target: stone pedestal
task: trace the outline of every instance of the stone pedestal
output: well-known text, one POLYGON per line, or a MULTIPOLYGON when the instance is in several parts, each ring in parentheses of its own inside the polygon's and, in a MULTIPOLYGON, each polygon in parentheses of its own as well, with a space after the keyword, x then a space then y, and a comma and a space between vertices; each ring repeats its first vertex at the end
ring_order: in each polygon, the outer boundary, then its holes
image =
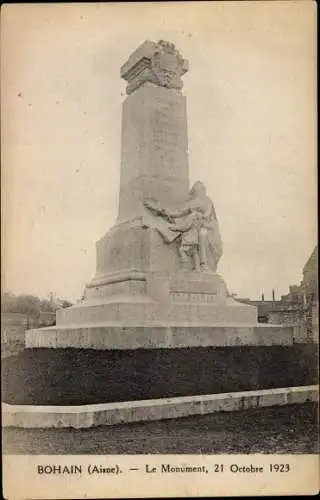
MULTIPOLYGON (((84 300, 69 308, 57 311, 56 326, 51 329, 41 329, 28 332, 26 338, 27 347, 43 346, 43 336, 51 339, 50 346, 58 346, 62 335, 66 346, 74 344, 74 331, 91 331, 100 326, 108 337, 105 341, 110 345, 108 332, 114 327, 125 327, 129 336, 135 336, 137 327, 150 328, 149 339, 154 338, 151 328, 155 326, 174 327, 196 327, 225 325, 254 326, 257 321, 257 311, 255 307, 239 303, 228 297, 227 286, 222 278, 216 271, 216 262, 204 271, 193 270, 194 260, 188 258, 182 265, 180 252, 185 232, 170 229, 174 220, 167 217, 161 207, 173 211, 190 198, 186 99, 182 92, 182 76, 188 71, 188 63, 171 43, 161 41, 157 43, 146 41, 138 48, 121 68, 121 76, 128 82, 126 99, 123 104, 119 207, 116 224, 96 244, 97 264, 95 277, 85 287, 84 300), (157 200, 160 210, 151 210, 144 200, 157 200)), ((207 208, 203 208, 206 204, 210 207, 211 227, 220 244, 220 232, 214 208, 210 199, 203 194, 199 204, 187 209, 186 213, 203 217, 203 223, 191 222, 192 238, 188 232, 187 245, 191 238, 193 246, 186 248, 190 252, 201 253, 198 247, 201 224, 208 224, 207 208)), ((216 254, 222 256, 219 247, 216 254)), ((211 261, 209 251, 208 266, 211 261)), ((87 347, 84 339, 82 347, 87 347)))
POLYGON ((120 273, 109 276, 94 286, 87 289, 91 297, 75 306, 57 311, 57 327, 99 325, 147 326, 162 325, 167 326, 242 325, 256 325, 256 308, 239 303, 228 297, 225 283, 218 274, 187 272, 180 271, 171 277, 166 273, 152 272, 144 273, 131 270, 128 276, 120 273))
POLYGON ((189 178, 186 98, 181 93, 182 84, 181 77, 188 70, 188 64, 171 44, 161 42, 157 44, 148 41, 142 44, 121 68, 121 76, 128 81, 128 95, 123 105, 119 208, 116 225, 101 238, 96 244, 97 262, 96 276, 85 288, 84 301, 72 307, 57 312, 57 327, 77 326, 95 324, 132 326, 161 324, 170 326, 181 325, 256 324, 257 318, 256 308, 238 303, 227 297, 227 288, 222 278, 215 272, 193 272, 191 258, 185 263, 182 270, 179 248, 181 241, 168 228, 168 222, 144 206, 145 199, 157 199, 162 206, 172 209, 188 198, 189 178))

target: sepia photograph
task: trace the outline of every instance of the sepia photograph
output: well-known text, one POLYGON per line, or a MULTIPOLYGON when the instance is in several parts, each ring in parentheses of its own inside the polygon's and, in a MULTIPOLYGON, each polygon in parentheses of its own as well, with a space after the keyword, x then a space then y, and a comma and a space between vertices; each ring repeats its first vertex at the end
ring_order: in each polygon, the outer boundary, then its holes
POLYGON ((1 316, 2 421, 5 497, 40 498, 106 498, 141 496, 195 496, 315 492, 319 490, 318 379, 318 317, 316 29, 316 9, 314 1, 260 1, 4 4, 1 9, 2 275, 1 316), (17 463, 25 482, 24 491, 16 478, 17 463))

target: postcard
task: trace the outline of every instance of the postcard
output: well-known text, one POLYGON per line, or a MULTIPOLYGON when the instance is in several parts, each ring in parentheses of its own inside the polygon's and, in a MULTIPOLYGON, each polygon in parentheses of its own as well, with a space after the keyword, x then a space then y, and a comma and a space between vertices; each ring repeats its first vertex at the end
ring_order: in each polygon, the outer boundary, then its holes
POLYGON ((319 490, 318 389, 318 275, 316 160, 316 6, 313 1, 265 1, 4 4, 1 11, 2 258, 1 364, 2 375, 3 494, 5 498, 38 499, 235 496, 316 494, 319 490))

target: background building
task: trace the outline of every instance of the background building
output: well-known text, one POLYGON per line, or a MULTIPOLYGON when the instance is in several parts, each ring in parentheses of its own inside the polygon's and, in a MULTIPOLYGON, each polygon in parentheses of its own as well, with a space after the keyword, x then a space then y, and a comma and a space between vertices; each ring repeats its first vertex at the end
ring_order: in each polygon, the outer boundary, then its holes
POLYGON ((272 289, 272 300, 265 300, 264 294, 262 294, 261 300, 251 300, 247 298, 236 298, 240 302, 253 305, 258 308, 258 321, 262 323, 281 324, 303 324, 312 334, 317 335, 318 327, 318 247, 316 246, 304 267, 302 273, 303 277, 300 285, 290 285, 288 294, 282 295, 280 300, 276 300, 275 293, 272 289))

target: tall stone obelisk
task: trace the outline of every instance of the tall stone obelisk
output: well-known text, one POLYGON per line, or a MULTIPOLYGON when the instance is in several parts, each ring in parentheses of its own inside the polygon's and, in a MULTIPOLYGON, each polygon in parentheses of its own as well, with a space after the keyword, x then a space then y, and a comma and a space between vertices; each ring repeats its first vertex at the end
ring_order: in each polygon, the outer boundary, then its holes
POLYGON ((147 41, 138 48, 121 68, 121 76, 128 82, 127 89, 128 96, 123 105, 119 211, 118 222, 126 221, 143 214, 143 201, 146 197, 155 196, 163 201, 165 205, 176 204, 178 199, 185 197, 189 186, 188 148, 186 98, 181 94, 182 82, 181 77, 187 70, 188 65, 171 43, 160 42, 157 44, 147 41))
MULTIPOLYGON (((123 283, 125 278, 130 280, 131 290, 134 286, 135 278, 149 272, 159 271, 176 272, 179 268, 179 260, 175 243, 170 246, 165 245, 156 231, 146 228, 151 225, 150 215, 144 206, 144 199, 156 196, 164 206, 173 206, 186 197, 189 189, 189 174, 186 99, 182 94, 182 75, 187 72, 188 64, 171 43, 161 41, 157 43, 146 41, 132 54, 121 69, 121 75, 127 82, 127 97, 123 104, 119 205, 117 223, 97 244, 97 274, 87 289, 87 297, 97 296, 97 285, 101 297, 101 286, 107 285, 116 278, 123 283)), ((138 289, 141 283, 135 283, 138 289)))

